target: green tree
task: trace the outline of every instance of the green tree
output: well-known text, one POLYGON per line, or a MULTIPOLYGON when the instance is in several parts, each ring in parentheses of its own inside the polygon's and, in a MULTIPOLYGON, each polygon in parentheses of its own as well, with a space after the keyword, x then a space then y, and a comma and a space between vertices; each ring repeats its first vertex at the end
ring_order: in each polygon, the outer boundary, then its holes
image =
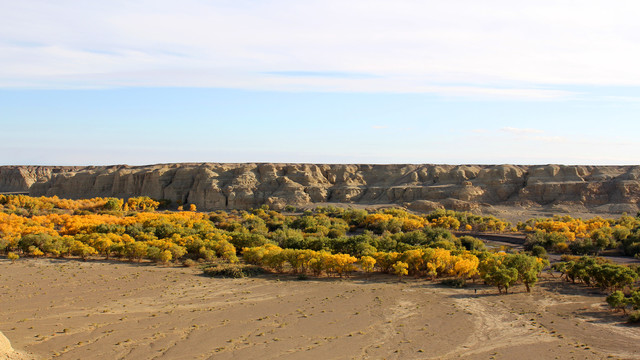
POLYGON ((538 275, 548 263, 538 258, 524 254, 515 254, 513 255, 508 255, 504 262, 507 267, 516 269, 517 273, 517 281, 521 282, 525 285, 527 292, 531 292, 531 288, 538 280, 538 275))
POLYGON ((153 246, 148 246, 147 249, 147 255, 146 253, 147 258, 148 258, 157 262, 161 261, 160 260, 161 255, 162 251, 160 248, 153 246))
POLYGON ((480 262, 479 269, 481 276, 486 283, 497 287, 501 294, 504 287, 506 293, 508 293, 508 288, 517 282, 519 277, 518 270, 514 268, 505 265, 507 255, 490 255, 480 262))
POLYGON ((635 310, 636 310, 640 309, 640 290, 635 290, 637 291, 632 292, 631 295, 628 300, 629 305, 635 310))
POLYGON ((508 293, 508 289, 517 282, 518 278, 518 273, 516 269, 502 266, 494 268, 485 278, 486 282, 495 286, 498 287, 499 293, 501 293, 503 287, 505 289, 505 293, 508 293))
POLYGON ((124 202, 122 199, 112 198, 108 198, 108 199, 103 207, 104 210, 109 211, 118 211, 122 210, 124 202))
POLYGON ((621 291, 615 291, 606 298, 606 302, 608 303, 610 307, 616 310, 621 310, 625 313, 626 313, 626 309, 627 303, 624 293, 621 291))
POLYGON ((134 241, 136 242, 127 243, 124 247, 124 255, 128 257, 131 260, 137 259, 139 263, 147 254, 147 250, 148 246, 143 242, 134 241))

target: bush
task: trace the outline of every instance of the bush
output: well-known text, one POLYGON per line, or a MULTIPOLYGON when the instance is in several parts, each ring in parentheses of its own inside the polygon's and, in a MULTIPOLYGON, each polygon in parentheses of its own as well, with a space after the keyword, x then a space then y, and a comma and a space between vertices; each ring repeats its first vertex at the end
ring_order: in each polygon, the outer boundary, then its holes
POLYGON ((633 323, 639 323, 640 321, 640 311, 634 311, 629 315, 628 322, 633 323))
POLYGON ((546 250, 544 247, 537 245, 536 245, 532 247, 531 252, 532 255, 540 258, 547 259, 548 259, 548 255, 546 250))
POLYGON ((121 211, 123 206, 124 202, 122 199, 112 198, 108 198, 108 199, 105 204, 104 203, 103 209, 107 211, 121 211))
POLYGON ((7 257, 13 264, 15 261, 15 260, 19 259, 19 255, 16 254, 12 252, 9 252, 7 256, 7 257))
POLYGON ((265 271, 263 269, 257 266, 253 265, 240 264, 222 263, 214 264, 210 266, 203 269, 204 274, 208 276, 215 277, 222 277, 239 278, 255 276, 263 273, 265 271))
POLYGON ((237 249, 241 249, 245 247, 256 247, 264 245, 270 242, 264 235, 258 234, 235 232, 231 234, 232 238, 230 242, 237 249))
POLYGON ((449 278, 441 281, 441 284, 447 286, 455 288, 462 288, 466 286, 466 282, 465 279, 459 278, 449 278))
POLYGON ((187 267, 192 267, 196 265, 196 262, 192 259, 186 259, 183 263, 184 266, 187 267))
POLYGON ((483 241, 479 239, 469 236, 463 236, 460 238, 460 242, 463 247, 470 251, 475 250, 481 251, 485 251, 486 247, 483 241))

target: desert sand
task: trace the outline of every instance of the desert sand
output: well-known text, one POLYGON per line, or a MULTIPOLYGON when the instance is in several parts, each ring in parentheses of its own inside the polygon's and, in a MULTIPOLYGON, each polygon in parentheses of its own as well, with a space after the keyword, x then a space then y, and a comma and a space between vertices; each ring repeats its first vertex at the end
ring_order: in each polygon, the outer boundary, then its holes
POLYGON ((391 276, 376 274, 370 277, 356 275, 348 279, 325 278, 301 280, 289 275, 265 275, 257 278, 225 279, 203 277, 197 268, 169 267, 135 263, 49 259, 21 259, 14 264, 0 258, 0 331, 11 340, 11 345, 27 356, 4 358, 71 359, 366 359, 570 359, 639 358, 640 328, 624 324, 625 316, 608 311, 602 293, 582 286, 563 283, 547 275, 528 295, 521 286, 512 289, 514 294, 498 295, 495 288, 472 284, 465 289, 454 289, 421 279, 408 278, 401 282, 391 276))

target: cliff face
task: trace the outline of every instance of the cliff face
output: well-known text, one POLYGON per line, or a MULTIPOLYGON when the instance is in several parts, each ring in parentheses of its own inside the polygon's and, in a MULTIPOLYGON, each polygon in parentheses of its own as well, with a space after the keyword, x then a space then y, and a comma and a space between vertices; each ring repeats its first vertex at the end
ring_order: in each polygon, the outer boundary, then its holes
POLYGON ((481 204, 504 205, 580 205, 589 208, 599 207, 608 212, 637 212, 640 198, 640 166, 564 166, 556 165, 534 166, 499 165, 325 165, 303 164, 227 164, 204 163, 200 164, 170 164, 133 167, 128 166, 85 167, 0 166, 0 192, 27 191, 33 196, 57 196, 66 198, 117 197, 125 198, 144 195, 156 198, 195 204, 200 210, 227 209, 246 209, 266 204, 277 209, 287 205, 302 206, 318 203, 393 204, 405 205, 417 210, 429 210, 442 204, 449 208, 469 210, 481 204))
POLYGON ((34 183, 47 181, 56 174, 63 172, 71 172, 83 169, 82 167, 60 167, 38 166, 0 166, 0 192, 21 192, 28 191, 34 183))

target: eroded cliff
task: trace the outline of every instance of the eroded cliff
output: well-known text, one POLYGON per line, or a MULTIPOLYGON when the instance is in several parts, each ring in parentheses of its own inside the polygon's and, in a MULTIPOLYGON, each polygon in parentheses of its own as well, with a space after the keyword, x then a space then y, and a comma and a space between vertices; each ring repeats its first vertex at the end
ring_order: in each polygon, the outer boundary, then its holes
POLYGON ((254 208, 266 204, 275 208, 282 208, 287 205, 306 206, 318 203, 383 204, 398 204, 425 211, 441 206, 461 210, 470 210, 483 204, 522 206, 545 205, 575 205, 599 209, 604 212, 637 212, 640 198, 640 166, 569 166, 555 165, 533 166, 505 165, 367 165, 273 164, 266 163, 228 164, 209 163, 191 164, 184 163, 140 166, 67 167, 27 166, 0 166, 0 192, 27 191, 33 196, 56 196, 68 198, 149 196, 158 199, 167 199, 177 203, 193 203, 201 210, 254 208))

